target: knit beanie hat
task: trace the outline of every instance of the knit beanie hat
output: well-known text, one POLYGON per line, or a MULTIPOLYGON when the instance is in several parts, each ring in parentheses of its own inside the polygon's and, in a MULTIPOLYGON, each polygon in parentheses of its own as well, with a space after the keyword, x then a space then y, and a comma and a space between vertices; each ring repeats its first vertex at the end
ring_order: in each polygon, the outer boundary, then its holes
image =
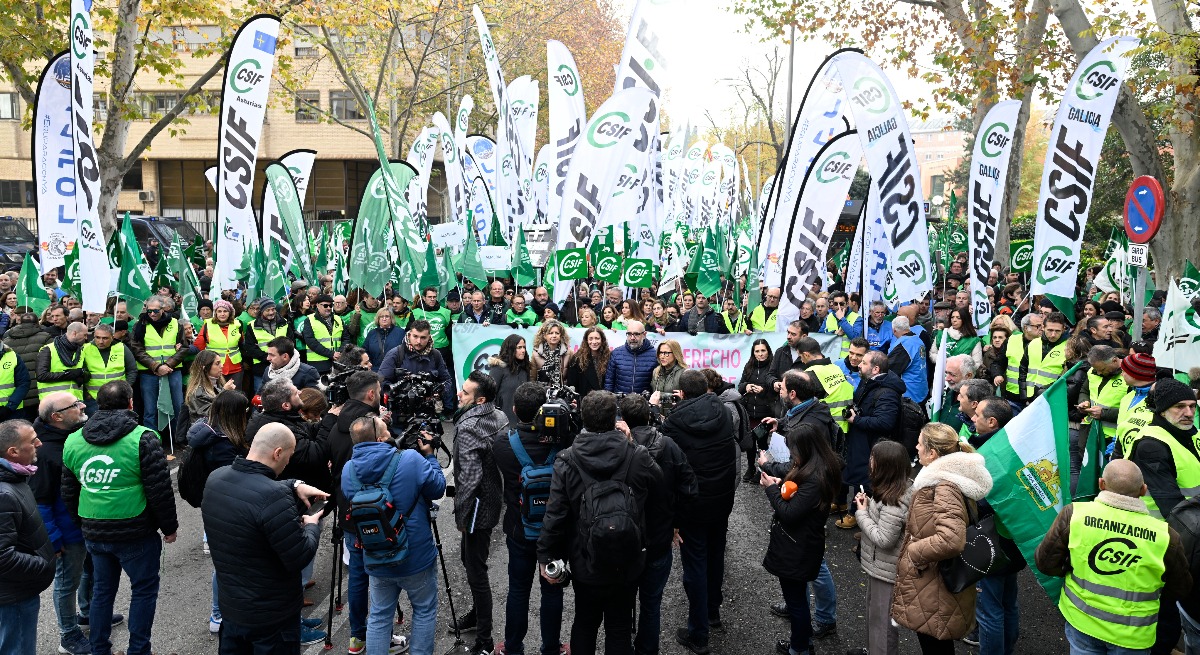
POLYGON ((213 302, 213 307, 214 311, 223 308, 229 311, 232 316, 233 312, 233 305, 228 301, 221 299, 213 302))
POLYGON ((1139 353, 1132 353, 1121 360, 1121 370, 1136 380, 1151 382, 1155 380, 1156 376, 1156 364, 1155 360, 1151 355, 1139 353))
POLYGON ((1156 383, 1147 401, 1153 406, 1156 413, 1160 413, 1180 402, 1190 400, 1196 400, 1196 393, 1185 384, 1173 378, 1164 378, 1156 383))

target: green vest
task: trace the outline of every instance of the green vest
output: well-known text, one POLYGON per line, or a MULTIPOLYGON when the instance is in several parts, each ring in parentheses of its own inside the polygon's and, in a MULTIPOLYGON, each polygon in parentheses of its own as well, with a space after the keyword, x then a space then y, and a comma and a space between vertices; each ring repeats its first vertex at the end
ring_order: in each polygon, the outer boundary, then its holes
POLYGON ((845 433, 848 433, 849 424, 845 417, 846 411, 853 402, 854 388, 846 379, 840 368, 835 364, 813 365, 806 369, 815 375, 821 383, 826 392, 825 403, 829 406, 831 415, 845 433))
MULTIPOLYGON (((333 329, 332 334, 320 320, 314 320, 315 314, 307 318, 313 334, 316 339, 321 345, 330 350, 336 352, 341 346, 343 327, 341 317, 333 316, 333 329)), ((330 358, 310 350, 307 355, 307 363, 326 361, 330 358)))
MULTIPOLYGON (((422 304, 414 310, 412 315, 414 320, 421 319, 430 323, 431 328, 432 344, 434 348, 445 348, 450 345, 447 328, 453 321, 450 311, 445 307, 439 305, 438 309, 433 311, 425 310, 422 304)), ((527 306, 525 313, 519 316, 514 315, 509 310, 509 318, 510 322, 513 317, 521 319, 522 324, 533 325, 540 318, 527 306)))
MULTIPOLYGON (((267 350, 269 342, 277 338, 287 336, 288 328, 286 321, 277 319, 277 325, 274 334, 258 327, 256 323, 252 323, 250 327, 259 348, 265 353, 267 350)), ((264 363, 262 362, 253 362, 256 363, 264 363)))
MULTIPOLYGON (((1100 407, 1104 409, 1118 409, 1129 389, 1119 371, 1106 380, 1090 369, 1087 374, 1090 401, 1091 407, 1100 407)), ((1117 423, 1102 421, 1100 423, 1106 442, 1116 437, 1117 430, 1117 423)), ((1089 425, 1093 419, 1089 416, 1085 416, 1081 423, 1089 425)))
POLYGON ((79 498, 79 517, 89 519, 127 519, 139 516, 146 508, 147 503, 140 468, 140 438, 147 428, 139 426, 115 442, 103 446, 91 444, 84 439, 82 428, 71 434, 64 443, 63 464, 79 479, 82 489, 79 498))
POLYGON ((958 432, 960 442, 966 443, 971 438, 978 435, 971 429, 969 424, 964 422, 960 426, 958 432))
MULTIPOLYGON (((766 313, 766 308, 762 305, 760 305, 751 312, 749 323, 752 330, 760 332, 775 332, 779 310, 776 308, 769 319, 765 319, 766 313)), ((735 333, 731 329, 730 333, 735 333)))
POLYGON ((89 374, 86 386, 87 395, 91 398, 96 398, 98 391, 105 383, 119 379, 125 379, 126 373, 124 364, 125 354, 125 347, 122 343, 114 341, 110 348, 107 361, 103 358, 99 348, 92 343, 84 344, 82 355, 82 362, 89 374))
MULTIPOLYGON (((178 338, 179 324, 176 319, 171 319, 163 333, 159 334, 152 324, 145 325, 144 341, 145 349, 148 355, 160 364, 165 363, 167 359, 173 356, 176 352, 175 346, 178 338)), ((137 366, 138 370, 149 370, 138 361, 137 366)))
MULTIPOLYGON (((725 313, 721 311, 720 315, 729 334, 742 334, 745 329, 745 320, 743 315, 739 314, 736 320, 731 322, 730 317, 725 313)), ((768 323, 772 326, 770 331, 774 331, 775 319, 775 314, 768 323)), ((753 314, 751 319, 753 322, 753 314)))
MULTIPOLYGON (((59 392, 69 392, 79 400, 83 400, 83 386, 74 382, 65 380, 39 383, 38 388, 39 403, 52 393, 59 392)), ((58 352, 52 341, 42 346, 40 350, 49 350, 50 360, 50 372, 57 373, 83 369, 84 363, 82 355, 75 366, 67 366, 59 356, 58 352)))
MULTIPOLYGON (((965 337, 955 340, 949 339, 948 334, 945 338, 945 344, 943 347, 947 349, 947 357, 951 357, 961 355, 970 355, 973 353, 975 346, 981 343, 981 337, 965 337)), ((934 343, 938 343, 938 339, 941 338, 945 331, 940 331, 934 337, 934 343)))
MULTIPOLYGON (((0 358, 0 406, 6 406, 13 393, 15 386, 15 369, 18 358, 17 354, 11 349, 7 349, 0 358)), ((24 405, 23 398, 16 408, 21 409, 24 405)))
POLYGON ((1148 649, 1154 644, 1169 534, 1166 523, 1141 513, 1120 509, 1098 502, 1075 502, 1070 525, 1068 544, 1072 569, 1066 577, 1058 605, 1063 616, 1074 628, 1096 639, 1128 649, 1148 649))
POLYGON ((1061 376, 1064 370, 1066 339, 1062 340, 1050 348, 1048 352, 1043 353, 1044 341, 1040 338, 1031 344, 1027 377, 1027 383, 1039 392, 1047 387, 1061 376))
POLYGON ((227 326, 228 334, 222 330, 222 326, 212 319, 207 319, 204 323, 206 335, 206 349, 217 353, 220 357, 220 363, 224 364, 227 356, 233 365, 241 365, 242 357, 239 347, 243 325, 236 321, 227 326))
POLYGON ((1142 401, 1131 407, 1134 396, 1134 390, 1129 390, 1120 401, 1116 431, 1116 437, 1124 457, 1129 457, 1134 443, 1140 438, 1142 432, 1150 423, 1154 415, 1153 411, 1148 407, 1148 399, 1144 397, 1142 401))
MULTIPOLYGON (((1200 494, 1200 461, 1194 448, 1190 449, 1182 445, 1171 435, 1161 428, 1156 426, 1148 426, 1140 430, 1139 439, 1151 438, 1160 440, 1167 445, 1171 452, 1176 471, 1176 483, 1185 501, 1194 496, 1200 494)), ((1151 515, 1157 518, 1163 518, 1152 495, 1147 494, 1144 499, 1151 515)))
MULTIPOLYGON (((524 311, 518 314, 511 309, 507 310, 505 319, 507 324, 514 327, 530 327, 538 323, 538 317, 528 306, 524 311)), ((438 347, 436 337, 434 343, 435 348, 438 347)), ((445 341, 444 330, 440 333, 445 341)), ((413 316, 417 316, 416 311, 413 316)), ((431 328, 433 324, 431 320, 431 328)))
MULTIPOLYGON (((1020 333, 1014 333, 1013 337, 1008 339, 1006 351, 1007 366, 1005 380, 1005 390, 1014 395, 1024 399, 1033 396, 1034 388, 1029 379, 1032 375, 1033 363, 1035 359, 1035 352, 1031 351, 1028 360, 1027 375, 1024 388, 1020 387, 1020 363, 1025 354, 1026 341, 1020 333)), ((1035 340, 1030 348, 1037 347, 1041 340, 1035 340)))

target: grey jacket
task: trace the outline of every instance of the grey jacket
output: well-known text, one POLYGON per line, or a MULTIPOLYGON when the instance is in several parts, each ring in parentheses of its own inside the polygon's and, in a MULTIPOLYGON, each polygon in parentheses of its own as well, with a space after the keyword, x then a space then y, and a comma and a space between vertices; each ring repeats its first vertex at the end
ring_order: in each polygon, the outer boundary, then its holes
POLYGON ((455 487, 454 507, 456 526, 465 532, 489 530, 500 522, 503 500, 503 492, 501 475, 492 451, 493 441, 507 434, 508 419, 492 402, 473 406, 464 411, 456 422, 453 448, 455 487))
POLYGON ((894 583, 896 578, 896 566, 902 544, 902 539, 912 496, 912 490, 910 485, 897 506, 887 505, 869 498, 866 509, 854 512, 862 533, 860 544, 860 561, 863 571, 871 577, 885 582, 894 583))

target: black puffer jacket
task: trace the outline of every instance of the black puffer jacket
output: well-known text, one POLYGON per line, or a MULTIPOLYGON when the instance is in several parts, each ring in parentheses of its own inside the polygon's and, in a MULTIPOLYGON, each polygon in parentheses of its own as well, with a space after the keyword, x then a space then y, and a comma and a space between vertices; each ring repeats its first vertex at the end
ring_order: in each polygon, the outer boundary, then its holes
POLYGON ((370 406, 358 400, 351 399, 344 404, 339 414, 326 414, 319 425, 316 439, 323 439, 327 445, 331 464, 331 484, 338 503, 339 515, 343 515, 349 505, 341 492, 341 476, 345 463, 351 459, 353 447, 349 434, 350 427, 354 421, 363 416, 378 415, 378 408, 370 406))
MULTIPOLYGON (((503 520, 503 530, 506 536, 518 541, 526 539, 521 517, 520 503, 522 492, 520 479, 522 464, 517 460, 508 438, 509 432, 498 434, 492 448, 492 453, 502 478, 505 510, 503 520)), ((552 449, 552 445, 540 442, 540 435, 532 431, 532 424, 519 422, 510 426, 518 431, 520 440, 530 458, 535 465, 540 466, 545 463, 552 449)))
POLYGON ((207 480, 201 509, 219 587, 218 602, 223 616, 244 627, 271 626, 299 618, 303 600, 300 572, 315 555, 319 544, 320 528, 315 524, 301 524, 298 503, 289 480, 277 481, 272 470, 265 465, 239 457, 232 465, 213 472, 207 480))
POLYGON ((639 576, 644 565, 644 558, 632 563, 623 571, 624 579, 617 578, 615 571, 590 571, 583 563, 584 542, 576 538, 582 497, 586 486, 579 471, 581 466, 591 478, 600 481, 608 480, 623 468, 628 458, 633 458, 625 482, 632 492, 645 528, 645 504, 655 482, 662 473, 646 449, 631 442, 623 433, 613 430, 599 433, 582 432, 569 449, 560 453, 554 464, 554 471, 542 531, 538 541, 537 553, 538 561, 543 564, 558 559, 569 559, 573 577, 581 582, 598 586, 632 582, 639 576))
POLYGON ((55 554, 26 476, 15 472, 6 460, 0 460, 0 606, 26 600, 39 594, 53 583, 55 569, 55 554))
POLYGON ((796 493, 788 500, 782 500, 780 485, 771 485, 764 490, 773 511, 768 548, 763 561, 764 569, 782 579, 804 582, 816 580, 825 551, 825 526, 828 516, 827 507, 830 500, 821 498, 819 485, 815 479, 796 480, 798 487, 796 493))
MULTIPOLYGON (((165 535, 174 534, 178 528, 174 493, 166 459, 156 432, 148 430, 141 435, 139 447, 140 474, 146 498, 146 508, 139 516, 126 519, 80 519, 78 512, 81 487, 76 472, 66 468, 62 470, 62 498, 72 516, 79 524, 86 539, 93 541, 112 542, 128 541, 145 538, 159 532, 165 535)), ((130 410, 100 410, 91 416, 82 429, 84 440, 99 447, 114 444, 139 426, 135 416, 130 410)))
POLYGON ((748 412, 752 424, 765 417, 773 417, 777 414, 779 402, 779 392, 775 390, 774 385, 779 379, 771 371, 771 361, 760 362, 752 359, 745 367, 737 388, 742 397, 741 402, 748 412), (759 385, 764 389, 761 393, 750 393, 745 389, 748 384, 759 385))
POLYGON ((641 426, 630 429, 634 442, 646 448, 661 470, 661 475, 652 487, 645 508, 646 529, 645 540, 647 561, 652 561, 662 557, 671 549, 674 529, 679 527, 680 509, 697 498, 698 492, 696 477, 686 457, 675 442, 652 426, 641 426))
POLYGON ((869 470, 870 450, 880 438, 897 439, 897 427, 901 418, 901 400, 906 388, 900 377, 890 371, 873 379, 861 380, 854 396, 854 405, 857 410, 857 417, 850 423, 847 438, 847 449, 846 466, 843 472, 843 481, 850 486, 870 485, 869 470))
POLYGON ((34 494, 38 504, 51 505, 58 501, 61 491, 61 480, 63 468, 63 452, 64 444, 71 431, 62 430, 43 422, 38 418, 34 424, 34 428, 42 445, 38 448, 37 471, 29 480, 29 485, 34 494))
POLYGON ((697 478, 698 494, 696 501, 684 507, 681 519, 683 523, 700 523, 725 520, 732 510, 735 492, 737 488, 739 451, 733 436, 733 425, 729 410, 714 393, 707 394, 680 402, 663 424, 661 430, 665 435, 673 439, 685 455, 697 478))
MULTIPOLYGON (((42 330, 38 323, 22 323, 11 327, 4 333, 3 342, 17 353, 28 371, 33 372, 37 371, 37 358, 40 348, 51 341, 53 337, 42 330)), ((26 395, 26 402, 37 403, 38 395, 37 386, 35 382, 30 387, 26 395)))
POLYGON ((278 423, 288 428, 296 438, 296 448, 287 466, 281 474, 281 479, 299 479, 328 493, 332 491, 332 478, 329 471, 329 451, 327 435, 318 433, 317 424, 309 423, 302 418, 298 410, 286 411, 264 411, 251 417, 246 427, 246 438, 248 443, 252 443, 255 436, 262 427, 271 423, 278 423))

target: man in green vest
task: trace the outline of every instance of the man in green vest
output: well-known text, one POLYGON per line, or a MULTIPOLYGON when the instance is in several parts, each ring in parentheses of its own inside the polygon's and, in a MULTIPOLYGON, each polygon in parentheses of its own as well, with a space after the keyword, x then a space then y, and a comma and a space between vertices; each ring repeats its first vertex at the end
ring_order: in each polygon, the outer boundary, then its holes
POLYGON ((1012 335, 1006 341, 1002 350, 1005 356, 995 359, 988 374, 993 375, 993 384, 1002 388, 1002 396, 1020 407, 1024 406, 1034 395, 1034 387, 1029 379, 1031 366, 1040 360, 1040 340, 1042 333, 1044 317, 1039 314, 1029 313, 1021 319, 1021 335, 1012 335))
MULTIPOLYGON (((726 329, 729 334, 738 334, 744 332, 746 324, 745 318, 739 311, 732 297, 727 297, 723 303, 723 310, 720 314, 726 329)), ((769 331, 774 331, 776 314, 773 314, 768 322, 771 328, 769 331)))
POLYGON ((79 400, 83 400, 88 374, 82 358, 82 349, 87 340, 87 327, 82 323, 77 322, 68 324, 64 333, 54 338, 40 349, 38 353, 36 375, 38 382, 39 402, 51 393, 62 391, 69 392, 79 400))
POLYGON ((96 395, 102 385, 116 379, 124 379, 132 386, 136 381, 138 372, 132 350, 124 345, 114 340, 113 326, 101 324, 96 327, 92 342, 84 345, 82 354, 83 364, 88 374, 85 390, 85 405, 87 413, 92 414, 97 412, 96 395))
POLYGON ((272 299, 262 299, 257 318, 246 327, 242 344, 243 361, 243 370, 249 369, 253 378, 253 392, 257 393, 263 382, 263 377, 269 364, 267 356, 268 343, 277 338, 289 336, 290 322, 279 317, 277 304, 272 299))
POLYGON ((1085 375, 1084 383, 1080 385, 1077 408, 1083 416, 1077 445, 1081 454, 1086 444, 1088 432, 1092 423, 1099 422, 1105 439, 1100 448, 1105 452, 1116 437, 1120 403, 1129 390, 1121 371, 1121 359, 1116 350, 1109 346, 1097 345, 1088 350, 1087 360, 1089 367, 1085 375))
POLYGON ((781 292, 779 288, 768 288, 761 304, 750 312, 749 322, 744 333, 749 334, 756 332, 775 332, 778 307, 781 297, 781 292))
POLYGON ((844 433, 848 433, 849 425, 845 416, 847 410, 852 403, 855 388, 847 381, 840 368, 824 356, 819 344, 815 339, 806 336, 800 339, 797 346, 799 360, 805 370, 811 372, 820 383, 824 392, 823 401, 828 405, 831 415, 844 433))
MULTIPOLYGON (((174 416, 178 417, 183 399, 183 384, 181 367, 191 345, 187 330, 169 313, 175 308, 171 300, 155 295, 145 302, 144 310, 132 332, 130 345, 137 363, 143 411, 143 425, 153 430, 159 430, 157 407, 164 377, 167 389, 170 393, 174 416)), ((165 431, 169 426, 162 426, 165 431)))
MULTIPOLYGON (((430 325, 432 343, 433 347, 440 352, 448 367, 453 370, 452 365, 450 333, 453 322, 452 313, 449 308, 439 304, 437 287, 428 287, 422 291, 421 301, 412 313, 412 320, 426 320, 430 325)), ((530 325, 537 322, 539 318, 529 312, 534 318, 530 325)))
POLYGON ((1156 376, 1156 362, 1152 356, 1141 353, 1132 353, 1121 360, 1121 373, 1128 390, 1119 404, 1116 431, 1115 457, 1127 457, 1132 450, 1134 443, 1139 439, 1142 429, 1149 424, 1154 414, 1148 401, 1156 376))
POLYGON ((1134 442, 1130 458, 1144 473, 1149 492, 1145 502, 1152 516, 1165 518, 1178 503, 1200 494, 1200 454, 1197 450, 1196 438, 1197 432, 1194 422, 1197 405, 1195 393, 1186 385, 1170 377, 1157 382, 1149 400, 1153 406, 1153 416, 1148 426, 1141 429, 1139 438, 1134 442))
POLYGON ((0 343, 0 421, 7 420, 20 417, 29 388, 33 383, 22 358, 8 344, 0 343))
POLYGON ((98 412, 67 438, 63 449, 62 496, 66 507, 82 530, 86 546, 94 561, 93 592, 89 613, 92 653, 111 653, 111 616, 123 572, 129 578, 131 593, 129 608, 129 652, 150 652, 150 639, 158 595, 162 543, 175 543, 178 526, 174 494, 165 456, 156 433, 139 425, 132 411, 133 388, 124 380, 114 380, 103 385, 97 393, 98 412))
POLYGON ((321 374, 327 373, 331 370, 333 357, 342 347, 344 326, 341 318, 333 314, 333 298, 327 294, 319 294, 316 299, 316 311, 300 320, 298 339, 305 344, 305 362, 311 365, 321 374))
POLYGON ((1037 356, 1036 362, 1031 354, 1027 379, 1028 384, 1033 385, 1035 397, 1060 377, 1064 371, 1066 345, 1068 338, 1066 331, 1066 318, 1062 313, 1055 311, 1044 316, 1043 333, 1036 345, 1037 356))
POLYGON ((1057 604, 1066 622, 1065 631, 1072 653, 1147 653, 1155 642, 1160 608, 1191 593, 1192 581, 1180 535, 1161 521, 1148 515, 1145 502, 1147 486, 1138 467, 1127 461, 1115 460, 1107 465, 1099 482, 1100 492, 1094 502, 1073 502, 1062 509, 1035 552, 1035 563, 1043 574, 1066 578, 1057 604))

